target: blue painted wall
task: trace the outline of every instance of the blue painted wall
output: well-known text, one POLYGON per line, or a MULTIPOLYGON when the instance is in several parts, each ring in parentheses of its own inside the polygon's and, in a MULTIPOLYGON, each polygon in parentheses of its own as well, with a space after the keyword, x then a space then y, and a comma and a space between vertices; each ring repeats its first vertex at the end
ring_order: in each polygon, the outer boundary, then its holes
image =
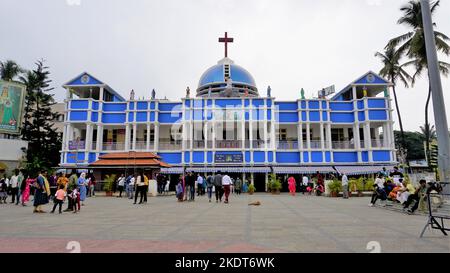
POLYGON ((299 163, 300 161, 300 153, 298 152, 277 152, 276 154, 277 162, 280 163, 299 163))

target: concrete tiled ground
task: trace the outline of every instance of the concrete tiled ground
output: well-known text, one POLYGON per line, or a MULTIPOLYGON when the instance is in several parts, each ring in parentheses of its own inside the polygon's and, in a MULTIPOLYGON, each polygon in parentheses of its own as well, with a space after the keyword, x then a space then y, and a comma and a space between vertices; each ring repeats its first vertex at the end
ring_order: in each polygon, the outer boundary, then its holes
MULTIPOLYGON (((427 231, 426 236, 420 240, 419 234, 427 218, 421 214, 411 216, 397 212, 367 206, 369 198, 352 198, 348 200, 300 195, 295 197, 284 195, 257 194, 252 196, 247 195, 231 196, 231 204, 209 203, 205 197, 197 198, 195 202, 178 203, 173 196, 150 197, 147 205, 133 205, 130 200, 123 198, 100 197, 89 198, 79 214, 65 213, 61 215, 43 214, 32 214, 32 207, 0 204, 0 252, 68 252, 66 246, 69 241, 79 241, 83 252, 363 252, 367 252, 366 247, 369 241, 378 241, 381 245, 381 252, 450 252, 450 239, 441 235, 438 231, 427 231), (257 207, 247 205, 257 199, 263 204, 257 207)), ((50 211, 50 204, 45 209, 50 211)))

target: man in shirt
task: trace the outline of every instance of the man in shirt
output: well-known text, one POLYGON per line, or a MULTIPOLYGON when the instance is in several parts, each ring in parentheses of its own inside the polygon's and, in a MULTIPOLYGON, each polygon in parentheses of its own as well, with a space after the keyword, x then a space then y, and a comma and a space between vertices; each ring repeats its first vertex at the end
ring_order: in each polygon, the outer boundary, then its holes
POLYGON ((348 199, 349 198, 348 195, 348 178, 346 174, 344 173, 342 176, 342 183, 343 193, 343 197, 344 199, 348 199))
POLYGON ((18 194, 18 188, 19 190, 18 183, 18 177, 19 171, 16 169, 14 173, 15 173, 11 178, 9 182, 10 183, 12 199, 11 203, 15 203, 16 198, 18 194))
POLYGON ((203 184, 203 178, 200 174, 200 172, 197 176, 197 182, 196 180, 197 186, 197 196, 201 196, 199 195, 202 194, 203 184))
MULTIPOLYGON (((384 179, 383 179, 381 174, 380 173, 376 179, 375 178, 374 188, 374 192, 371 198, 371 202, 370 202, 369 206, 373 207, 378 199, 379 198, 383 201, 385 201, 387 198, 386 193, 384 189, 384 179)), ((386 205, 385 203, 384 206, 386 205)))
POLYGON ((222 202, 223 191, 222 184, 222 176, 220 172, 219 172, 214 176, 214 180, 213 182, 215 189, 216 204, 217 203, 218 203, 220 198, 220 202, 222 202))
POLYGON ((229 203, 228 196, 229 198, 232 182, 231 178, 227 175, 229 174, 225 174, 222 178, 222 184, 224 191, 225 196, 225 200, 224 203, 229 203))
POLYGON ((403 173, 400 172, 397 166, 395 168, 394 166, 394 171, 390 173, 390 175, 389 176, 393 178, 393 182, 398 186, 401 186, 401 182, 400 179, 403 179, 404 176, 403 173))
POLYGON ((414 193, 409 195, 407 200, 404 204, 403 210, 405 211, 406 209, 409 214, 413 214, 418 207, 419 205, 420 198, 423 198, 426 194, 427 189, 426 184, 426 180, 421 179, 419 183, 420 184, 419 186, 414 193), (414 200, 415 202, 414 206, 410 209, 407 208, 411 205, 411 204, 414 200))

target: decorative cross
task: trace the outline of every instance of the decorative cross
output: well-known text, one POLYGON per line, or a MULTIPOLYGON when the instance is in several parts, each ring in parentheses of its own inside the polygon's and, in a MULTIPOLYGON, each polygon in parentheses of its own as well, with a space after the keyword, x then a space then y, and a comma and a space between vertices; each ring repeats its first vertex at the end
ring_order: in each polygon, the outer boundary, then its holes
POLYGON ((221 38, 219 38, 219 42, 221 43, 225 43, 225 57, 228 57, 228 43, 232 43, 234 42, 234 38, 230 38, 227 36, 227 32, 225 32, 225 37, 221 38))

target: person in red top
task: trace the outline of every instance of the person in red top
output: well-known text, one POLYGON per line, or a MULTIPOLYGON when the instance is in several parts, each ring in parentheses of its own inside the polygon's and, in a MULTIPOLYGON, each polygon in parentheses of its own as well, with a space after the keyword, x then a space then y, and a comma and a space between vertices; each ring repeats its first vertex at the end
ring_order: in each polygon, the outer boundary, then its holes
POLYGON ((289 191, 292 196, 295 196, 296 194, 296 182, 294 177, 292 176, 291 175, 288 179, 288 185, 289 191))
POLYGON ((316 191, 316 195, 320 196, 321 194, 325 192, 324 181, 324 179, 322 175, 321 175, 318 170, 316 174, 317 182, 316 191))

